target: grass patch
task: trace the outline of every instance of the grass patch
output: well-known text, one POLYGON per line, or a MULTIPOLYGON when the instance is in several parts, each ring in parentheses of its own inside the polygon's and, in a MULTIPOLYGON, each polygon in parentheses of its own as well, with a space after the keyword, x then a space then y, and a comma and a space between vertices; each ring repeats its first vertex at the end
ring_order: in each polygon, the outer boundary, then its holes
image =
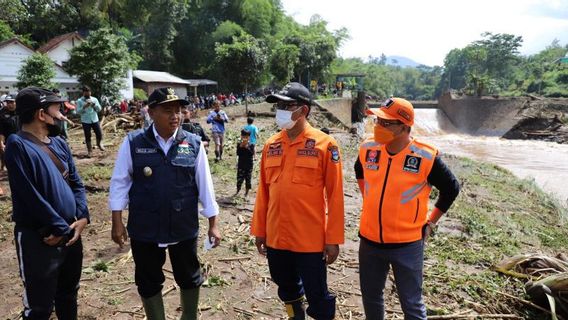
MULTIPOLYGON (((566 208, 562 207, 553 197, 544 192, 531 180, 518 179, 507 170, 491 164, 475 162, 469 159, 447 156, 443 159, 456 175, 462 186, 461 192, 446 216, 459 222, 462 228, 460 233, 440 233, 429 241, 426 250, 426 256, 430 262, 425 269, 425 295, 427 300, 431 300, 434 306, 445 300, 457 302, 471 301, 484 304, 487 309, 497 312, 505 312, 514 303, 498 293, 500 291, 522 297, 524 293, 524 282, 503 276, 491 271, 491 267, 506 257, 523 253, 538 252, 553 254, 568 248, 568 238, 565 234, 566 226, 566 208)), ((542 315, 533 315, 528 311, 520 311, 524 316, 535 319, 542 315)))
POLYGON ((112 176, 113 166, 105 164, 92 164, 92 165, 79 168, 79 173, 83 180, 88 181, 106 181, 110 180, 111 176, 112 176))

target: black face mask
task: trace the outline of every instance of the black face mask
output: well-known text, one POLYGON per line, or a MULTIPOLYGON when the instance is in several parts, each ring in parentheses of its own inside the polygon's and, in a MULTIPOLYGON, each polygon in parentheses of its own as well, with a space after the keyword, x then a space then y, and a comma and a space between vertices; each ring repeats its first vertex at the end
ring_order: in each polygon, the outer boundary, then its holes
POLYGON ((63 121, 52 116, 48 113, 46 112, 47 115, 53 119, 54 123, 52 124, 46 123, 48 131, 48 136, 53 137, 55 137, 61 135, 63 131, 63 125, 64 127, 63 121))
POLYGON ((61 135, 63 130, 63 121, 58 119, 55 119, 54 117, 54 124, 47 124, 48 134, 48 136, 55 137, 61 135))

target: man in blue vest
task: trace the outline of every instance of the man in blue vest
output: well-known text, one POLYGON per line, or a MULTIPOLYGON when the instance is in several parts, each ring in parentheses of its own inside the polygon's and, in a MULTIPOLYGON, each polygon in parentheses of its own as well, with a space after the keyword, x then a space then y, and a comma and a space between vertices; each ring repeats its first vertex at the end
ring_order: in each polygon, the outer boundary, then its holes
POLYGON ((181 289, 182 320, 197 319, 199 288, 203 281, 197 256, 198 212, 209 220, 208 240, 215 248, 219 244, 221 237, 217 227, 218 206, 216 202, 207 157, 199 136, 180 129, 181 106, 190 103, 178 97, 172 88, 158 88, 150 95, 148 104, 153 123, 149 128, 132 132, 125 138, 119 150, 110 186, 109 206, 112 213, 112 239, 122 248, 129 234, 135 269, 135 282, 142 300, 146 315, 148 320, 165 320, 164 308, 161 291, 165 280, 162 268, 166 258, 165 253, 167 247, 172 266, 175 280, 181 289), (122 211, 128 206, 129 212, 127 230, 122 222, 122 211), (202 209, 198 210, 198 202, 202 203, 202 209))

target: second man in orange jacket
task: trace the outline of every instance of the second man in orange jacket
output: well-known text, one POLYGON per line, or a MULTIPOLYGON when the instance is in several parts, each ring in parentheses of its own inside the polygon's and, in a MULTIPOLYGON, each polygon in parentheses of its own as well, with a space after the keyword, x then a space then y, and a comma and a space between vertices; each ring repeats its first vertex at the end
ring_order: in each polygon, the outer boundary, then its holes
POLYGON ((303 304, 304 294, 308 302, 307 314, 313 318, 322 320, 333 319, 335 314, 335 297, 330 294, 327 287, 326 264, 334 263, 339 253, 339 245, 344 243, 344 211, 341 156, 337 142, 330 136, 311 126, 306 120, 314 102, 308 89, 298 83, 289 83, 280 93, 268 96, 266 102, 276 103, 276 122, 282 130, 267 140, 262 153, 259 184, 253 217, 251 233, 256 237, 256 245, 260 254, 267 256, 272 279, 278 286, 278 295, 285 303, 289 319, 305 319, 303 304))

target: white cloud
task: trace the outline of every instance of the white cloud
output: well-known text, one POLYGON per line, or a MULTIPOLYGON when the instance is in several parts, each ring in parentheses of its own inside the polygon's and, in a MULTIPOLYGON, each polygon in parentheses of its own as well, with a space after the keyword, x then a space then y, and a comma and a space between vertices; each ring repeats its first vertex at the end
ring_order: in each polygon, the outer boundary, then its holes
POLYGON ((307 24, 312 14, 318 14, 329 23, 330 29, 349 28, 351 38, 342 48, 340 54, 345 57, 357 57, 378 56, 382 53, 389 55, 400 55, 428 65, 442 65, 445 55, 454 48, 462 48, 473 41, 481 39, 482 32, 507 33, 523 37, 522 54, 533 54, 543 49, 557 38, 563 46, 568 43, 568 2, 564 0, 487 0, 467 1, 431 0, 427 1, 413 0, 384 1, 378 0, 354 0, 343 2, 316 0, 282 0, 284 9, 300 23, 307 24))

